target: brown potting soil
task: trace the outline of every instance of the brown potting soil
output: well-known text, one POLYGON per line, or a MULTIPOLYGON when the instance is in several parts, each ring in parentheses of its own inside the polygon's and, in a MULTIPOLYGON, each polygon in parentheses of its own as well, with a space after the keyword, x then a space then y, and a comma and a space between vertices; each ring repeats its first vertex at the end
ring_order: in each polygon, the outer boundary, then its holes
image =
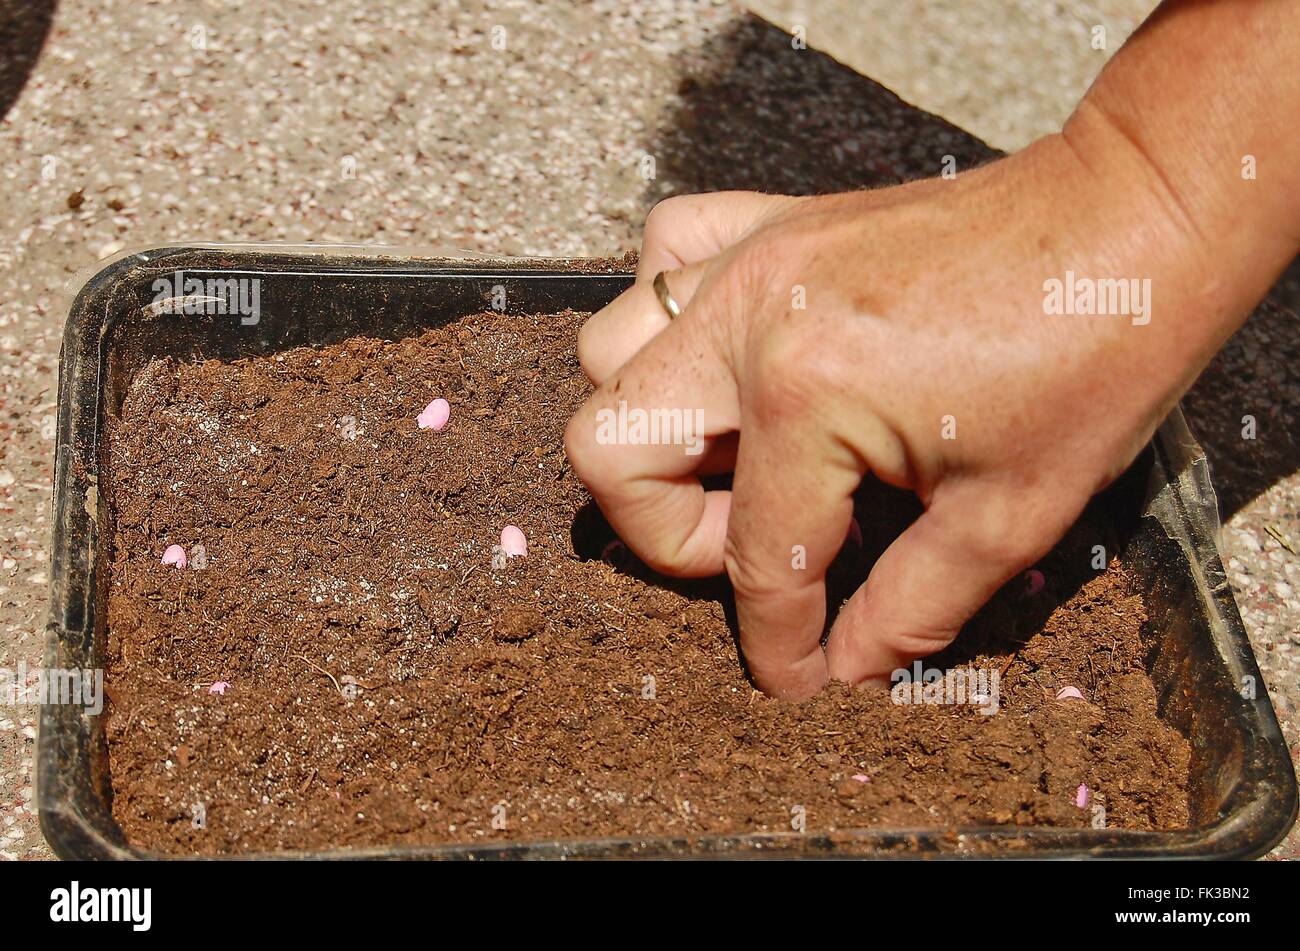
MULTIPOLYGON (((887 693, 835 686, 799 705, 755 693, 738 660, 724 582, 656 579, 617 545, 563 456, 562 428, 589 391, 573 352, 583 313, 534 316, 476 315, 398 342, 363 339, 229 362, 153 360, 137 374, 109 428, 102 483, 113 518, 108 598, 107 731, 114 814, 132 845, 162 852, 206 854, 329 847, 787 831, 823 832, 869 826, 951 829, 961 825, 1186 827, 1189 744, 1157 717, 1155 690, 1144 669, 1144 603, 1120 560, 1092 571, 1093 544, 1117 547, 1099 518, 1089 515, 1040 566, 1047 586, 1035 595, 1017 581, 977 617, 940 662, 1002 671, 996 715, 969 704, 896 704, 887 693), (523 528, 530 551, 494 569, 492 548, 506 523, 523 528), (417 429, 416 415, 437 396, 451 401, 451 421, 443 432, 417 429), (187 548, 188 569, 159 564, 169 544, 187 548), (1054 698, 1072 685, 1084 699, 1054 698)), ((830 601, 838 605, 864 577, 872 559, 916 511, 908 497, 868 485, 860 514, 866 545, 847 545, 835 567, 830 601)))

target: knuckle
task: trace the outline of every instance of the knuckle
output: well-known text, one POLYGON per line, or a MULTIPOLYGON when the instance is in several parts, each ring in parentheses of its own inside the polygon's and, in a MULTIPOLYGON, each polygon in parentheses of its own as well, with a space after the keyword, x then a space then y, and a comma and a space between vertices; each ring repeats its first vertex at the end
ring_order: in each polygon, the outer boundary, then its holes
POLYGON ((767 416, 782 416, 801 413, 824 400, 827 394, 834 391, 830 361, 816 336, 779 329, 765 334, 757 346, 751 366, 755 382, 755 410, 767 416))
POLYGON ((690 198, 686 196, 673 196, 661 200, 652 207, 645 220, 643 238, 643 244, 661 243, 664 235, 671 232, 674 226, 690 207, 690 198))
POLYGON ((1052 496, 1018 480, 1008 487, 991 487, 983 495, 978 506, 964 518, 963 544, 973 558, 992 567, 1006 579, 1027 567, 1047 553, 1055 543, 1069 528, 1086 503, 1086 498, 1076 501, 1068 490, 1052 496))
POLYGON ((990 524, 986 530, 972 533, 968 539, 965 546, 977 563, 988 565, 995 569, 996 574, 1009 576, 1032 561, 1034 556, 1023 539, 1019 537, 1020 530, 1015 524, 1000 520, 990 524))
POLYGON ((594 346, 593 342, 594 332, 593 323, 594 317, 587 319, 579 329, 576 348, 579 362, 582 368, 590 378, 592 368, 591 364, 594 353, 594 346))
POLYGON ((659 573, 672 576, 696 574, 702 565, 702 554, 698 545, 692 543, 695 525, 680 518, 681 510, 665 492, 652 490, 623 495, 617 500, 619 516, 630 531, 623 537, 646 565, 659 573))
POLYGON ((602 397, 604 390, 598 390, 596 395, 583 404, 566 425, 563 438, 565 452, 572 469, 599 501, 612 502, 625 498, 629 481, 638 471, 637 454, 627 446, 611 440, 605 435, 609 421, 602 421, 602 416, 614 414, 602 397))
POLYGON ((792 271, 792 261, 798 250, 793 237, 789 232, 781 232, 774 229, 760 229, 745 240, 736 253, 734 272, 738 280, 757 297, 788 283, 785 279, 792 271))
POLYGON ((902 628, 884 634, 883 639, 887 648, 899 656, 917 658, 926 657, 939 652, 951 644, 959 633, 959 628, 921 629, 910 628, 902 628))
POLYGON ((616 350, 617 340, 612 342, 608 315, 597 315, 587 319, 579 329, 576 346, 576 353, 580 367, 590 381, 598 385, 615 370, 616 350))
POLYGON ((637 551, 644 563, 657 573, 671 576, 675 576, 691 567, 690 559, 686 557, 682 544, 666 539, 653 541, 648 545, 642 544, 643 551, 637 551))
POLYGON ((749 551, 750 548, 728 534, 724 547, 723 563, 738 600, 752 602, 769 599, 789 586, 790 579, 781 577, 780 572, 757 562, 749 551))
POLYGON ((599 446, 595 437, 595 431, 588 403, 584 405, 567 423, 564 434, 564 447, 566 455, 575 473, 590 487, 594 488, 601 471, 594 463, 599 446))

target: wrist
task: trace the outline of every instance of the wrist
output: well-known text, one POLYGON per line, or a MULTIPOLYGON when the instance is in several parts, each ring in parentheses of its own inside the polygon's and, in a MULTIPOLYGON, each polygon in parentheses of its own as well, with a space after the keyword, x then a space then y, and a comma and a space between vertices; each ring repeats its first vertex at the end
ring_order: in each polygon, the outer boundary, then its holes
POLYGON ((1091 276, 1136 282, 1150 288, 1146 311, 1135 324, 1144 334, 1120 334, 1122 345, 1160 355, 1163 361, 1187 367, 1188 383, 1244 320, 1291 258, 1283 243, 1229 225, 1213 213, 1214 209, 1156 162, 1142 142, 1092 106, 1082 105, 1061 133, 1033 144, 1047 155, 1042 174, 1051 181, 1045 186, 1055 217, 1069 216, 1070 253, 1099 272, 1091 276))
POLYGON ((1284 189, 1281 195, 1255 180, 1236 156, 1219 151, 1208 156, 1193 137, 1194 131, 1158 121, 1147 127, 1139 126, 1122 106, 1109 106, 1107 91, 1094 89, 1080 104, 1060 135, 1051 137, 1081 165, 1081 178, 1116 228, 1128 226, 1132 258, 1166 279, 1162 297, 1179 308, 1173 313, 1187 315, 1176 324, 1183 334, 1203 332, 1207 346, 1217 349, 1246 318, 1300 249, 1297 196, 1284 189))
POLYGON ((1077 126, 1070 133, 1045 137, 1005 162, 1004 186, 1024 230, 1019 242, 1033 262, 1026 279, 1042 283, 1044 311, 1055 351, 1095 380, 1105 379, 1160 415, 1173 405, 1248 313, 1256 300, 1215 256, 1224 252, 1198 233, 1198 227, 1177 207, 1141 154, 1110 141, 1110 131, 1089 128, 1083 136, 1077 126))

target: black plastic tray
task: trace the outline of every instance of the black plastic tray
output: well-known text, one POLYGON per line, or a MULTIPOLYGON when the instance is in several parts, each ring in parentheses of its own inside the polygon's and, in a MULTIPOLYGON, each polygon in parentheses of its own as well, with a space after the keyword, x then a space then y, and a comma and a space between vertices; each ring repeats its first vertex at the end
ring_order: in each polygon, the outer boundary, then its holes
MULTIPOLYGON (((233 357, 337 340, 362 332, 401 336, 489 307, 503 286, 507 310, 525 312, 599 308, 630 283, 630 275, 592 261, 470 260, 333 248, 165 247, 118 258, 87 282, 71 305, 61 353, 51 581, 51 616, 47 629, 45 666, 82 669, 103 667, 105 570, 98 540, 111 537, 111 518, 97 495, 102 420, 117 407, 135 370, 165 354, 233 357), (154 282, 178 271, 197 277, 258 278, 261 312, 256 324, 231 316, 153 315, 154 282)), ((680 857, 872 857, 1243 858, 1264 854, 1290 830, 1297 808, 1295 773, 1216 551, 1217 514, 1203 456, 1176 410, 1128 475, 1114 488, 1122 504, 1111 506, 1128 540, 1126 561, 1146 587, 1150 617, 1149 660, 1162 715, 1191 741, 1190 805, 1193 828, 1168 832, 1010 827, 889 829, 685 838, 577 840, 277 853, 282 858, 680 857), (1255 684, 1253 699, 1243 698, 1242 684, 1255 684)), ((112 817, 103 719, 73 705, 44 705, 41 711, 38 756, 38 799, 43 833, 60 857, 121 859, 154 857, 129 845, 112 817)))

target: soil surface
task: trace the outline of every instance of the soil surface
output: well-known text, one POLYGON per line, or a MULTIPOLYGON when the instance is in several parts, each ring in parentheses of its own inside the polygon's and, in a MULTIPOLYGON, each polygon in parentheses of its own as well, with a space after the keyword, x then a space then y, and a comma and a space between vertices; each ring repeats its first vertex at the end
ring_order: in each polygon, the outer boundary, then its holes
MULTIPOLYGON (((115 815, 133 845, 162 852, 202 854, 396 844, 789 831, 827 832, 865 826, 936 827, 989 824, 1166 828, 1187 826, 1188 742, 1157 717, 1155 691, 1143 668, 1145 606, 1119 559, 1094 572, 1091 546, 1119 544, 1090 516, 1039 567, 1046 587, 1031 595, 1023 578, 999 595, 938 663, 1003 674, 993 716, 974 704, 895 704, 888 693, 837 686, 798 706, 754 692, 738 661, 725 583, 656 579, 617 544, 563 457, 562 428, 588 391, 573 349, 583 313, 541 316, 476 315, 403 341, 364 339, 230 362, 155 360, 138 373, 109 429, 103 484, 113 517, 109 602, 108 737, 115 815), (529 554, 493 568, 493 550, 506 523, 524 529, 529 554), (453 407, 444 431, 418 430, 415 417, 439 395, 453 407), (189 568, 159 564, 170 544, 187 548, 189 568), (1068 685, 1084 698, 1054 699, 1068 685)), ((848 597, 879 551, 917 512, 910 498, 870 484, 862 492, 863 547, 848 543, 834 570, 831 603, 848 597)))

